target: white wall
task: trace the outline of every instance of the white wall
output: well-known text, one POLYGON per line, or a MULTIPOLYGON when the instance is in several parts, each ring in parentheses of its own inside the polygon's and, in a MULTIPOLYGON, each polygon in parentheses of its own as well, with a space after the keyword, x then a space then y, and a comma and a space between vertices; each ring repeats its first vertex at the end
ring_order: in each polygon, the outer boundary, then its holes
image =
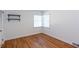
POLYGON ((2 14, 0 12, 0 31, 2 28, 2 14))
MULTIPOLYGON (((3 29, 2 24, 3 26, 2 17, 2 11, 0 9, 0 30, 4 30, 3 29)), ((2 38, 3 36, 2 31, 0 33, 0 48, 2 44, 2 38)))
MULTIPOLYGON (((2 29, 2 19, 1 18, 2 18, 0 13, 0 29, 1 31, 2 29)), ((0 32, 0 42, 2 38, 2 32, 0 32)))
POLYGON ((20 11, 16 10, 5 10, 4 13, 4 39, 11 39, 23 36, 26 36, 38 33, 40 32, 41 28, 34 28, 33 25, 33 18, 34 12, 32 11, 26 10, 28 11, 24 10, 18 10, 20 11), (9 14, 17 14, 21 15, 21 18, 20 22, 16 20, 14 20, 16 21, 12 20, 8 22, 8 16, 7 15, 9 14))
POLYGON ((59 11, 57 10, 55 11, 49 11, 50 17, 50 28, 44 28, 43 32, 52 36, 54 36, 62 40, 71 44, 71 43, 77 41, 75 42, 79 42, 79 11, 75 11, 69 10, 71 11, 67 10, 63 10, 65 11, 61 10, 59 11))

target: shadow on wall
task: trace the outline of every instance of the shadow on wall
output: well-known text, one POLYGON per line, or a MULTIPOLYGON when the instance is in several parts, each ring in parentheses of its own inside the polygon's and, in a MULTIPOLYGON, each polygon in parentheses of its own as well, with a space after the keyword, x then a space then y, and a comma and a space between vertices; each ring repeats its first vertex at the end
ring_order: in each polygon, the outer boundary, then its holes
POLYGON ((72 29, 67 27, 61 26, 62 24, 61 25, 57 24, 55 25, 51 25, 50 28, 44 28, 44 30, 43 31, 48 34, 52 36, 54 36, 59 39, 71 44, 73 44, 71 43, 76 41, 77 42, 79 37, 78 34, 75 33, 77 35, 74 35, 74 32, 73 32, 69 29, 72 29))

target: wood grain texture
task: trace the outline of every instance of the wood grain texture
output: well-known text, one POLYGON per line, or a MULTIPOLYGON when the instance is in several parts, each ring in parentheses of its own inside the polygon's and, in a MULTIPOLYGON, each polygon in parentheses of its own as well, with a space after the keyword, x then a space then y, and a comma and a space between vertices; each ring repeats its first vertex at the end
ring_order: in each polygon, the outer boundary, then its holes
POLYGON ((23 37, 15 39, 5 41, 5 42, 2 46, 2 48, 75 48, 75 47, 69 44, 59 40, 55 38, 54 38, 42 33, 38 33, 40 34, 32 35, 27 37, 23 37))

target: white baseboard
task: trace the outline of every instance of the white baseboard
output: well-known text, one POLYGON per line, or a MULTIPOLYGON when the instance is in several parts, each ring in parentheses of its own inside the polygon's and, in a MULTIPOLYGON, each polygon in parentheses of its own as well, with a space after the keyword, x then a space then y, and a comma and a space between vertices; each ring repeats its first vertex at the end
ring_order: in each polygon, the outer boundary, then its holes
POLYGON ((46 33, 44 34, 46 34, 57 39, 58 39, 71 45, 73 45, 73 44, 68 42, 61 38, 54 35, 53 35, 46 33))
POLYGON ((18 38, 23 37, 34 35, 40 33, 39 31, 38 33, 34 33, 23 35, 15 36, 17 37, 6 38, 5 41, 8 40, 14 39, 18 38))
POLYGON ((4 44, 4 41, 0 41, 0 47, 1 49, 3 42, 4 44))

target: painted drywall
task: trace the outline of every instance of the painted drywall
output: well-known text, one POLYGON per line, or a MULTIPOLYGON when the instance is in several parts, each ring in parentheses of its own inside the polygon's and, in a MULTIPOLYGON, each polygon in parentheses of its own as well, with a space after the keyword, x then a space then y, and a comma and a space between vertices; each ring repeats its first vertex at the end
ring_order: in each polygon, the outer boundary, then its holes
POLYGON ((54 11, 49 11, 50 19, 50 27, 49 28, 45 28, 44 27, 43 32, 49 35, 54 36, 57 38, 59 38, 59 39, 68 43, 72 44, 72 42, 79 42, 79 11, 75 10, 76 11, 72 10, 52 10, 54 11))
POLYGON ((0 12, 0 31, 2 28, 2 14, 0 12))
POLYGON ((0 46, 1 48, 2 41, 3 33, 2 32, 3 28, 2 24, 3 26, 2 17, 2 11, 0 11, 0 31, 1 29, 0 36, 0 46))
POLYGON ((34 28, 33 25, 33 19, 34 21, 33 15, 36 14, 40 14, 40 12, 38 12, 27 10, 5 10, 4 13, 3 17, 4 16, 3 22, 4 24, 4 37, 5 41, 7 39, 19 38, 18 37, 26 36, 38 33, 40 33, 41 28, 34 28), (8 21, 8 14, 17 14, 21 15, 21 20, 20 21, 14 20, 8 21))
MULTIPOLYGON (((0 29, 1 31, 2 29, 2 19, 1 18, 2 18, 0 13, 0 29)), ((0 42, 2 38, 2 32, 0 32, 0 42)))

